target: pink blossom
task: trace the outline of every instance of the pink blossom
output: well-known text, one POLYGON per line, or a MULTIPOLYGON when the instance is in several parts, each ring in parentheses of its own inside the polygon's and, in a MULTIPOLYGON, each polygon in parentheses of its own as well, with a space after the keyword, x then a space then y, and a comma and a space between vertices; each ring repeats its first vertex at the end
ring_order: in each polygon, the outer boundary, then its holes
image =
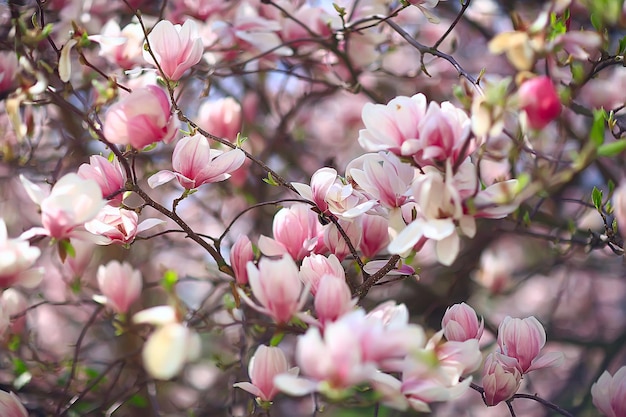
POLYGON ((89 232, 99 237, 93 242, 103 245, 108 245, 113 243, 126 244, 131 244, 139 233, 153 227, 165 222, 158 219, 147 219, 138 224, 138 216, 136 212, 118 207, 107 205, 101 209, 94 219, 85 223, 85 229, 89 232))
POLYGON ((18 62, 16 53, 12 51, 2 51, 0 54, 0 93, 6 92, 12 88, 17 74, 18 68, 18 62))
MULTIPOLYGON (((170 22, 166 20, 162 20, 155 25, 148 36, 148 42, 153 53, 165 77, 171 80, 179 80, 187 70, 196 64, 201 60, 203 52, 203 46, 196 23, 192 20, 186 20, 183 25, 174 25, 170 22)), ((147 62, 154 64, 154 60, 148 51, 144 51, 144 57, 147 62)))
POLYGON ((13 334, 20 334, 26 329, 26 314, 23 314, 26 310, 28 306, 28 302, 22 293, 13 288, 8 288, 1 293, 0 300, 0 304, 6 316, 9 317, 20 314, 22 316, 11 320, 10 327, 10 332, 13 334))
POLYGON ((94 218, 106 204, 102 197, 102 192, 96 181, 91 179, 84 179, 71 172, 59 179, 48 194, 40 187, 34 184, 21 175, 20 178, 29 196, 35 203, 39 204, 42 214, 43 229, 36 228, 31 230, 31 234, 44 234, 56 239, 63 239, 71 237, 78 237, 87 238, 86 233, 79 228, 86 222, 94 218))
POLYGON ((592 385, 591 390, 594 406, 608 417, 626 417, 626 401, 623 400, 626 398, 626 366, 622 366, 612 377, 608 371, 604 371, 598 380, 592 385))
POLYGON ((247 263, 254 260, 254 254, 252 244, 247 236, 242 234, 237 239, 230 251, 230 258, 231 266, 235 275, 235 279, 238 284, 243 285, 248 283, 247 267, 247 263))
POLYGON ((149 185, 154 188, 176 178, 185 189, 194 189, 204 184, 223 181, 230 178, 231 173, 239 168, 245 160, 245 154, 239 149, 235 149, 225 152, 211 148, 207 139, 199 133, 193 136, 186 136, 178 142, 173 152, 172 161, 173 171, 164 170, 155 174, 148 179, 149 185))
POLYGON ((23 405, 18 397, 12 392, 0 391, 0 414, 4 417, 28 417, 29 415, 27 411, 23 405))
POLYGON ((420 93, 409 98, 402 96, 394 98, 386 105, 366 103, 362 111, 362 118, 366 128, 360 131, 358 140, 360 145, 366 150, 375 152, 383 150, 388 150, 399 156, 412 156, 420 149, 419 132, 418 126, 426 114, 427 104, 426 97, 420 93))
POLYGON ((341 263, 336 256, 332 254, 328 257, 318 254, 313 254, 304 258, 299 272, 299 276, 303 283, 309 287, 312 294, 315 296, 323 276, 329 275, 341 281, 345 281, 345 272, 341 263))
POLYGON ((90 40, 99 44, 100 48, 99 55, 104 57, 109 61, 116 64, 125 69, 130 69, 143 61, 142 56, 143 49, 144 35, 141 25, 135 22, 130 23, 121 30, 117 20, 111 19, 102 27, 99 34, 89 36, 90 40))
POLYGON ((129 264, 125 262, 121 263, 114 260, 105 265, 100 265, 97 272, 98 285, 100 290, 104 297, 101 301, 110 307, 118 313, 122 314, 127 313, 132 304, 139 298, 142 288, 142 277, 140 271, 135 269, 129 264))
POLYGON ((401 162, 400 159, 391 153, 380 152, 377 154, 367 154, 355 159, 349 163, 346 169, 346 173, 347 177, 356 183, 363 191, 376 200, 384 207, 389 208, 394 208, 402 206, 408 199, 407 195, 415 176, 415 170, 411 165, 401 162))
POLYGON ((116 156, 110 161, 102 156, 98 155, 91 155, 89 164, 84 163, 80 166, 77 173, 81 178, 88 179, 92 179, 96 181, 100 187, 103 198, 110 198, 112 202, 121 203, 123 199, 123 194, 121 191, 125 189, 126 178, 126 174, 116 156))
POLYGON ((242 126, 242 109, 240 104, 231 97, 227 97, 213 101, 206 101, 200 105, 198 111, 197 122, 199 126, 211 134, 215 136, 228 139, 234 141, 241 130, 242 126))
POLYGON ((554 352, 543 354, 539 354, 546 342, 546 334, 544 329, 540 322, 533 316, 523 319, 506 317, 501 323, 498 330, 497 342, 499 347, 500 353, 517 360, 517 369, 523 374, 538 369, 554 366, 558 366, 563 359, 563 354, 560 352, 554 352))
POLYGON ((311 254, 317 243, 318 239, 318 229, 320 226, 317 217, 307 204, 294 204, 293 206, 281 209, 275 214, 273 222, 273 239, 261 236, 258 243, 262 253, 268 256, 275 256, 284 254, 288 254, 294 259, 298 261, 311 254))
POLYGON ((521 372, 516 368, 517 363, 515 359, 507 357, 496 352, 488 355, 485 361, 482 377, 482 382, 484 390, 485 401, 488 406, 493 406, 501 402, 509 399, 516 393, 520 386, 521 382, 521 372))
MULTIPOLYGON (((324 234, 324 244, 332 254, 336 255, 339 260, 342 261, 352 252, 345 239, 335 224, 332 223, 326 226, 324 234)), ((351 221, 339 220, 338 222, 349 239, 353 247, 359 247, 362 233, 360 223, 357 221, 351 221)))
POLYGON ((105 116, 104 125, 104 135, 108 141, 115 144, 130 145, 137 149, 141 149, 153 143, 161 141, 168 143, 173 140, 177 132, 179 123, 177 118, 172 116, 170 102, 165 92, 156 85, 149 85, 134 91, 110 107, 105 116))
POLYGON ((324 275, 320 280, 318 289, 315 296, 314 304, 317 317, 322 325, 337 320, 339 317, 353 309, 358 299, 352 299, 351 291, 345 280, 332 275, 324 275))
POLYGON ((33 287, 39 284, 43 276, 43 268, 33 268, 34 263, 39 257, 41 253, 40 249, 36 247, 30 246, 28 240, 18 238, 14 239, 9 239, 6 225, 4 219, 0 218, 0 288, 7 288, 18 284, 28 287, 33 287))
POLYGON ((260 401, 267 402, 272 400, 278 392, 278 388, 274 385, 274 378, 278 375, 286 373, 292 375, 298 375, 298 368, 290 368, 286 357, 281 349, 277 347, 269 347, 264 345, 260 345, 251 359, 249 363, 248 372, 251 382, 242 382, 236 383, 232 386, 240 388, 256 396, 260 401))
POLYGON ((476 312, 468 304, 462 303, 453 305, 447 309, 442 320, 442 326, 446 339, 450 341, 463 341, 471 339, 479 340, 482 335, 484 327, 484 319, 479 321, 476 312))
POLYGON ((444 102, 440 105, 435 102, 430 102, 427 110, 418 127, 419 131, 420 149, 414 156, 418 164, 422 166, 437 163, 441 166, 445 166, 445 161, 449 159, 453 163, 466 158, 476 147, 474 141, 468 141, 472 124, 466 113, 449 102, 444 102))
POLYGON ((364 214, 361 218, 361 227, 362 231, 360 243, 358 247, 364 256, 369 259, 372 259, 389 244, 389 227, 388 220, 381 216, 364 214))
POLYGON ((534 129, 542 129, 551 121, 558 117, 561 111, 561 103, 556 90, 550 78, 546 76, 537 76, 526 81, 520 86, 518 91, 520 108, 526 113, 529 126, 534 129))
POLYGON ((288 323, 294 315, 299 312, 306 300, 307 292, 303 292, 302 284, 298 276, 298 269, 294 261, 288 255, 284 256, 277 260, 266 258, 261 259, 257 268, 251 261, 247 266, 248 278, 252 293, 260 305, 254 304, 243 291, 239 290, 240 295, 246 303, 260 312, 269 316, 278 323, 288 323))

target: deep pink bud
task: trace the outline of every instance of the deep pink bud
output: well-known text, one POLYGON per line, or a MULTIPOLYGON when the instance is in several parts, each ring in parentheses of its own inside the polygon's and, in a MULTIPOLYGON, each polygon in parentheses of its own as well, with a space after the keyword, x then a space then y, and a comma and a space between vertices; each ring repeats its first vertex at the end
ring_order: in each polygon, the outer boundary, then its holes
POLYGON ((521 381, 521 374, 516 367, 515 359, 509 358, 496 352, 491 354, 486 358, 483 373, 483 377, 482 381, 484 390, 486 404, 492 406, 507 400, 513 396, 519 388, 521 381))
POLYGON ((233 385, 254 395, 262 401, 271 401, 279 391, 274 384, 274 380, 275 376, 285 373, 296 375, 298 374, 298 368, 293 368, 289 369, 289 364, 284 354, 280 348, 276 347, 269 347, 264 345, 260 345, 251 359, 249 365, 248 372, 251 382, 240 382, 233 385))
POLYGON ((105 299, 101 300, 118 313, 126 313, 134 302, 138 299, 142 289, 142 279, 140 271, 134 269, 130 264, 126 263, 121 264, 117 261, 111 261, 106 266, 102 265, 98 268, 97 277, 99 287, 105 299))
MULTIPOLYGON (((154 54, 165 77, 171 80, 179 80, 185 72, 201 60, 203 52, 203 45, 195 22, 191 20, 187 20, 183 25, 174 25, 165 19, 156 24, 148 36, 148 40, 153 53, 154 54)), ((144 58, 151 63, 155 63, 148 51, 144 51, 144 58)))
POLYGON ((561 111, 561 103, 556 90, 549 77, 545 76, 539 76, 526 81, 520 86, 518 91, 520 104, 520 108, 526 113, 529 126, 534 129, 541 129, 546 126, 549 122, 557 118, 561 111))
POLYGON ((464 341, 470 339, 475 339, 479 340, 482 335, 484 327, 484 319, 479 321, 476 312, 468 304, 463 303, 453 305, 447 309, 442 320, 442 329, 447 340, 452 341, 464 341))
POLYGON ((389 244, 389 221, 383 216, 364 214, 361 218, 362 236, 359 247, 359 249, 367 259, 372 259, 384 248, 389 244))
POLYGON ((612 377, 607 370, 601 375, 597 382, 592 385, 591 390, 594 405, 604 414, 608 417, 626 417, 626 366, 622 366, 612 377))
POLYGON ((248 283, 247 263, 254 260, 254 254, 252 244, 248 237, 245 235, 240 235, 232 247, 231 246, 230 257, 231 266, 235 275, 236 282, 241 285, 248 283))
POLYGON ((131 93, 110 107, 105 116, 103 132, 107 140, 114 144, 131 145, 136 149, 141 149, 153 143, 161 141, 168 143, 174 139, 178 128, 178 118, 171 116, 169 100, 166 93, 156 85, 149 86, 135 90, 131 93))

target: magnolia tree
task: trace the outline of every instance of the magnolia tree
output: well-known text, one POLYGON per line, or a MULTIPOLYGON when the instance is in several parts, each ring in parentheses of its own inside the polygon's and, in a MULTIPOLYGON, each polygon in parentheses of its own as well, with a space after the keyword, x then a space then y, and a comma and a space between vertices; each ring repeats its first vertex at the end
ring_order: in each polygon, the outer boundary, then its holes
POLYGON ((622 114, 626 98, 626 10, 623 0, 486 1, 384 0, 290 1, 286 0, 38 1, 0 3, 0 174, 0 344, 2 351, 0 410, 1 416, 355 416, 405 416, 426 413, 441 416, 626 416, 626 286, 623 262, 626 227, 626 120, 622 114))

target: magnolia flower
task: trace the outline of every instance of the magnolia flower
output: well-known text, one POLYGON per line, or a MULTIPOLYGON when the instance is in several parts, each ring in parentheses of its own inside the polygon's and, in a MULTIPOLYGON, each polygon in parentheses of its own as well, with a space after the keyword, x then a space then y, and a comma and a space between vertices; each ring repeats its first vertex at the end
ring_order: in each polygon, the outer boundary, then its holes
POLYGON ((108 61, 118 65, 125 69, 129 69, 143 61, 142 59, 144 35, 141 25, 135 22, 128 23, 122 30, 115 19, 111 19, 102 27, 99 34, 89 36, 90 40, 99 44, 100 48, 99 55, 105 57, 108 61))
POLYGON ((6 225, 4 219, 0 218, 0 288, 7 288, 18 284, 27 287, 33 287, 39 284, 43 276, 43 268, 33 268, 34 263, 39 257, 41 253, 39 248, 30 246, 29 242, 20 238, 14 239, 9 239, 6 225))
MULTIPOLYGON (((186 20, 183 25, 174 25, 170 22, 166 20, 162 20, 155 25, 148 36, 148 40, 150 48, 156 59, 165 77, 171 80, 179 80, 185 72, 201 60, 203 52, 203 46, 196 23, 191 20, 186 20)), ((144 50, 143 54, 147 62, 154 64, 154 61, 149 51, 144 50)))
POLYGON ((229 178, 232 172, 238 169, 245 160, 245 154, 239 149, 235 149, 225 152, 219 150, 211 149, 208 140, 200 134, 185 137, 177 143, 172 156, 172 164, 174 171, 163 170, 155 174, 148 179, 148 184, 154 188, 176 178, 185 189, 194 189, 204 184, 223 181, 229 178))
POLYGON ((133 269, 131 265, 125 262, 121 263, 114 260, 105 265, 100 265, 97 272, 97 277, 98 285, 103 297, 98 297, 97 300, 107 305, 117 312, 123 314, 127 312, 132 304, 138 299, 142 289, 142 279, 140 271, 133 269))
POLYGON ((524 111, 527 117, 528 125, 533 129, 541 129, 560 114, 561 110, 561 103, 555 87, 549 77, 545 76, 539 76, 523 82, 518 91, 520 108, 524 111))
POLYGON ((247 263, 254 260, 254 254, 252 244, 246 235, 240 235, 237 239, 235 243, 231 248, 230 253, 230 258, 231 266, 235 275, 236 282, 241 285, 248 283, 247 263))
POLYGON ((302 262, 299 273, 299 277, 303 283, 309 287, 312 294, 315 296, 318 290, 322 277, 328 275, 343 281, 345 281, 345 272, 341 263, 336 256, 332 254, 327 257, 319 254, 311 254, 303 259, 302 262))
POLYGON ((63 239, 74 237, 89 240, 89 234, 79 229, 84 223, 94 218, 107 203, 102 198, 102 192, 97 182, 91 179, 84 179, 73 172, 60 178, 48 193, 21 175, 20 179, 30 198, 40 206, 41 211, 43 228, 32 228, 28 234, 37 235, 37 234, 46 235, 56 239, 63 239))
POLYGON ((604 371, 598 380, 592 385, 591 390, 594 406, 608 417, 622 417, 626 416, 626 401, 623 400, 626 398, 626 366, 622 366, 612 377, 608 371, 604 371))
POLYGON ((92 239, 96 244, 107 245, 114 243, 129 244, 133 242, 137 235, 139 233, 161 224, 166 223, 162 220, 156 219, 147 219, 138 224, 138 214, 134 211, 108 205, 103 207, 94 219, 85 223, 85 229, 99 238, 92 239))
POLYGON ((352 294, 345 280, 332 275, 324 275, 320 280, 318 289, 314 300, 314 304, 317 317, 319 321, 322 325, 334 321, 354 308, 358 299, 352 299, 352 294))
POLYGON ((22 293, 12 288, 8 288, 1 293, 0 302, 6 318, 19 314, 22 314, 17 318, 10 321, 10 332, 13 334, 21 334, 26 327, 26 314, 23 314, 26 310, 28 306, 28 301, 22 293))
POLYGON ((81 178, 88 179, 92 179, 96 181, 100 187, 103 198, 110 198, 112 202, 121 203, 123 199, 123 193, 119 191, 124 190, 126 181, 126 174, 119 161, 115 156, 112 161, 99 155, 91 155, 89 164, 84 163, 78 169, 77 173, 81 178))
POLYGON ((108 141, 115 144, 130 145, 137 149, 141 149, 153 143, 161 141, 168 143, 174 139, 178 128, 178 118, 171 116, 169 99, 164 91, 155 84, 135 90, 110 107, 105 116, 103 132, 108 141))
POLYGON ((201 349, 201 340, 197 333, 180 322, 173 307, 169 306, 158 306, 138 312, 133 317, 133 323, 147 323, 155 325, 156 329, 145 342, 142 353, 143 362, 147 372, 156 379, 167 380, 177 375, 183 368, 186 362, 193 361, 199 357, 201 349))
POLYGON ((240 104, 231 97, 227 97, 213 101, 206 101, 200 105, 198 111, 197 122, 199 126, 213 135, 234 141, 241 129, 242 123, 242 109, 240 104))
POLYGON ((269 316, 278 323, 288 323, 294 315, 300 311, 306 300, 307 291, 302 291, 302 284, 298 276, 298 269, 294 261, 287 254, 276 260, 265 258, 261 259, 258 268, 250 261, 247 265, 248 279, 253 294, 260 304, 260 306, 256 304, 239 288, 239 294, 246 303, 258 311, 269 316))
POLYGON ((516 393, 520 386, 522 376, 516 365, 516 360, 505 356, 496 352, 487 356, 484 366, 482 377, 482 381, 485 397, 485 401, 488 406, 492 406, 509 399, 516 393))
POLYGON ((444 335, 448 341, 463 341, 471 339, 479 340, 482 335, 484 327, 484 319, 479 322, 476 312, 468 304, 463 303, 456 304, 448 308, 445 313, 442 320, 442 326, 444 335))
POLYGON ((274 239, 269 238, 265 236, 261 236, 258 243, 260 251, 267 256, 279 256, 284 254, 288 254, 295 260, 301 260, 310 254, 317 245, 320 226, 317 217, 307 204, 294 204, 293 206, 282 208, 275 214, 272 227, 274 239))
POLYGON ((29 415, 27 411, 17 396, 12 392, 0 391, 0 414, 4 417, 28 417, 29 415))
POLYGON ((497 341, 500 353, 509 357, 517 360, 517 369, 523 374, 535 370, 548 367, 557 366, 563 361, 563 354, 560 352, 553 352, 541 354, 540 352, 546 342, 546 334, 544 329, 540 322, 533 316, 523 319, 507 317, 501 323, 498 330, 497 341))
POLYGON ((278 392, 278 388, 274 385, 274 378, 278 375, 286 373, 292 375, 298 375, 299 369, 296 367, 290 368, 286 357, 281 349, 277 347, 269 347, 264 345, 260 345, 251 359, 249 363, 248 372, 251 382, 238 382, 232 386, 240 388, 256 396, 258 401, 267 402, 271 401, 278 392))

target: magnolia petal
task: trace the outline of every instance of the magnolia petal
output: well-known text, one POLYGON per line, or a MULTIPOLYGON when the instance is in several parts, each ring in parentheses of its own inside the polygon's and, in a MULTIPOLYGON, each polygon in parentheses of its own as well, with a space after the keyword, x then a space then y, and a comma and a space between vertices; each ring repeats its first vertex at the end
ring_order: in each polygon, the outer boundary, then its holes
POLYGON ((251 383, 249 382, 241 382, 233 384, 233 387, 242 389, 252 394, 256 397, 261 397, 263 394, 260 389, 251 383))
POLYGON ((531 365, 526 372, 549 367, 556 367, 561 365, 564 360, 564 356, 562 352, 549 352, 542 354, 534 360, 532 361, 531 365))
POLYGON ((26 192, 32 201, 40 206, 43 201, 48 195, 49 193, 45 191, 39 186, 35 184, 29 180, 20 173, 20 180, 26 192))
POLYGON ((309 379, 301 378, 289 373, 286 373, 275 376, 274 380, 274 384, 280 391, 293 396, 303 396, 311 393, 317 391, 318 383, 309 379))
POLYGON ((143 221, 137 226, 137 233, 139 233, 145 231, 149 229, 166 223, 165 221, 160 219, 151 218, 143 221))
POLYGON ((424 222, 420 220, 415 220, 402 230, 389 245, 388 248, 389 253, 394 254, 401 254, 411 249, 420 239, 423 235, 422 231, 424 224, 424 222))
POLYGON ((273 239, 263 235, 260 235, 258 242, 258 247, 261 253, 269 257, 280 256, 289 253, 283 244, 273 239))
POLYGON ((174 323, 177 321, 177 317, 176 312, 171 306, 164 305, 150 308, 143 310, 137 313, 133 317, 133 322, 138 324, 143 323, 147 323, 157 325, 164 325, 174 323))
POLYGON ((151 176, 148 180, 148 185, 153 189, 172 180, 172 179, 176 178, 176 175, 173 171, 163 170, 151 176))
POLYGON ((25 271, 20 274, 18 280, 20 286, 27 288, 33 288, 40 284, 43 278, 44 271, 44 267, 38 267, 36 268, 32 268, 25 271))
POLYGON ((75 39, 70 39, 62 48, 59 60, 58 70, 60 79, 65 83, 69 81, 72 73, 71 66, 71 59, 70 55, 71 49, 79 42, 75 39))
POLYGON ((455 232, 446 238, 437 242, 436 248, 437 258, 442 265, 449 266, 453 263, 457 256, 459 251, 460 245, 460 240, 459 236, 455 232))

